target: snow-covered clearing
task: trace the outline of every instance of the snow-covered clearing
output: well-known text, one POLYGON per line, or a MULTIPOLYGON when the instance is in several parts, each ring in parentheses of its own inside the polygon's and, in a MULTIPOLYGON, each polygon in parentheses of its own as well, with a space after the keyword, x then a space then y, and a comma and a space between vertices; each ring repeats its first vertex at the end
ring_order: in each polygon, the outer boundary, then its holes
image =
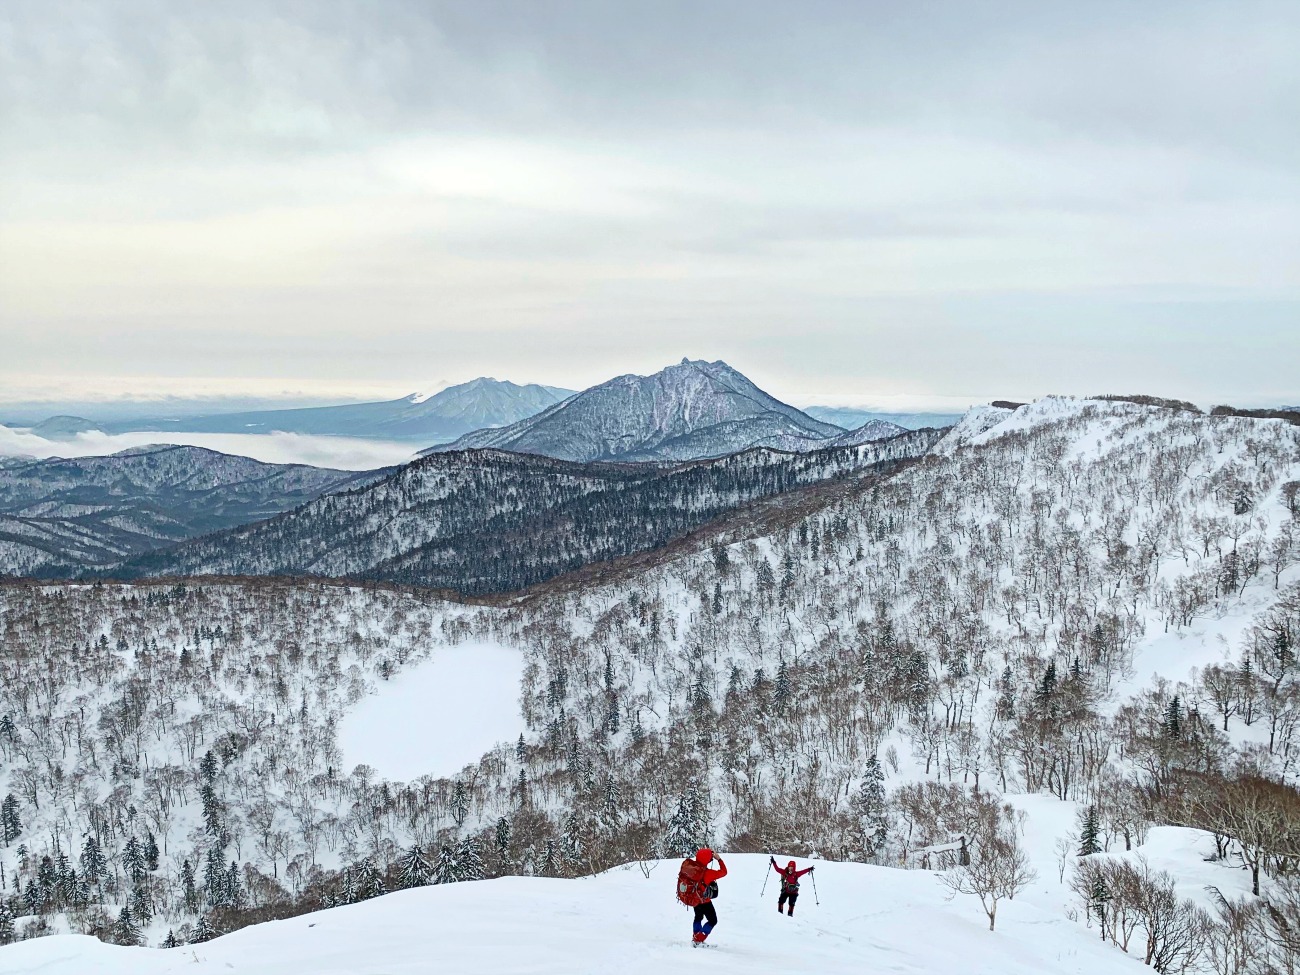
POLYGON ((211 942, 169 950, 115 947, 88 937, 52 936, 0 948, 0 969, 8 975, 165 975, 172 974, 273 975, 294 972, 340 975, 423 975, 431 971, 493 975, 608 973, 659 975, 667 971, 706 972, 716 975, 816 972, 820 975, 861 975, 864 971, 897 975, 1100 975, 1139 971, 1139 962, 1100 941, 1093 931, 1021 899, 1002 905, 996 932, 991 932, 973 897, 950 901, 933 873, 823 862, 815 871, 819 906, 807 877, 794 918, 776 915, 777 884, 774 877, 759 900, 768 860, 760 854, 726 857, 731 874, 720 883, 719 924, 705 949, 690 946, 691 914, 673 900, 676 861, 660 863, 647 879, 634 864, 591 878, 564 880, 513 877, 404 891, 355 905, 246 928, 211 942))
POLYGON ((338 738, 349 766, 364 762, 389 780, 410 781, 423 775, 448 776, 458 773, 467 764, 474 763, 500 741, 511 741, 526 729, 518 704, 524 661, 519 651, 493 643, 476 642, 438 648, 427 662, 404 670, 378 686, 378 692, 362 700, 341 723, 338 738))

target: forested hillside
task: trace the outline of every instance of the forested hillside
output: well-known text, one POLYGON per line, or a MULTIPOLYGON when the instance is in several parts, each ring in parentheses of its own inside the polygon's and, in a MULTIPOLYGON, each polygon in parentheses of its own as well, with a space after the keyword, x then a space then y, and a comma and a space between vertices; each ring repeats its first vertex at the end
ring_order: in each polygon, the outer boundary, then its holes
POLYGON ((571 875, 685 850, 704 840, 735 851, 772 849, 909 867, 957 865, 957 882, 1015 858, 1022 827, 997 794, 1035 793, 1082 810, 1078 828, 1061 835, 1060 883, 1081 923, 1107 903, 1100 935, 1118 943, 1141 930, 1154 968, 1179 972, 1228 942, 1234 918, 1253 911, 1251 950, 1290 962, 1275 919, 1291 917, 1285 875, 1300 847, 1293 785, 1300 739, 1300 673, 1293 650, 1300 623, 1295 517, 1300 508, 1300 431, 1279 421, 1201 415, 1129 403, 1047 400, 1013 411, 981 411, 923 460, 774 522, 760 535, 674 554, 607 585, 542 592, 517 605, 467 607, 414 591, 261 581, 228 584, 11 586, 1 591, 0 777, 9 912, 129 941, 143 916, 185 940, 267 916, 374 896, 389 888, 507 873, 571 875), (337 721, 361 698, 447 644, 474 639, 518 647, 526 662, 519 704, 528 732, 452 778, 383 782, 366 766, 340 768, 337 721), (1154 822, 1206 827, 1216 838, 1225 876, 1249 866, 1277 910, 1234 901, 1216 920, 1132 854, 1154 822))
POLYGON ((385 473, 332 470, 300 465, 276 465, 196 447, 161 445, 126 450, 109 456, 42 460, 7 458, 0 465, 0 575, 64 576, 203 534, 265 519, 332 491, 369 483, 385 473))
POLYGON ((673 465, 578 464, 537 456, 482 450, 429 455, 366 489, 329 495, 276 519, 200 539, 111 568, 115 577, 282 574, 364 578, 417 584, 472 594, 518 590, 583 567, 659 547, 750 502, 830 480, 878 474, 892 464, 924 455, 942 436, 942 431, 923 430, 869 443, 802 454, 757 450, 710 461, 673 465))

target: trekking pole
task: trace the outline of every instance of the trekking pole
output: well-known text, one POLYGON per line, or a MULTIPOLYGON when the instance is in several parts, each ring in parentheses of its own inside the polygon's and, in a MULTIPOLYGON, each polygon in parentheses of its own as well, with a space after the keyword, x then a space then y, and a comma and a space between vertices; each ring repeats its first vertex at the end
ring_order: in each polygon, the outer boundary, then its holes
POLYGON ((815 870, 810 872, 810 878, 812 879, 814 892, 815 904, 819 906, 819 901, 816 884, 815 877, 815 870))
POLYGON ((763 883, 762 890, 760 894, 760 900, 765 896, 765 892, 766 884, 770 875, 770 871, 765 870, 764 877, 765 878, 763 883))

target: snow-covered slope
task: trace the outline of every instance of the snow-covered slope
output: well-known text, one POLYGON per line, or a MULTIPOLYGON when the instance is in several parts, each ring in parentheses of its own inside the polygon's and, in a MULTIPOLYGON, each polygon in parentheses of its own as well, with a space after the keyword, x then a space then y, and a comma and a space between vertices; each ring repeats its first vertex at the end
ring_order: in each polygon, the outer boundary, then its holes
POLYGON ((295 433, 430 442, 445 441, 479 428, 504 426, 529 417, 572 395, 570 390, 533 384, 523 385, 483 377, 429 394, 417 392, 399 400, 335 406, 206 415, 173 419, 157 418, 104 424, 109 433, 147 430, 234 433, 265 433, 275 431, 295 433))
POLYGON ((969 445, 976 437, 1006 421, 1015 412, 1005 408, 988 405, 981 405, 972 408, 948 431, 935 450, 944 453, 950 453, 960 447, 969 445))
MULTIPOLYGON (((1109 857, 1131 842, 1158 864, 1237 895, 1242 875, 1231 849, 1208 878, 1204 845, 1171 842, 1140 815, 1140 792, 1174 760, 1237 763, 1294 782, 1300 743, 1300 669, 1269 633, 1300 631, 1300 431, 1280 421, 1203 415, 1129 403, 1056 399, 970 418, 962 441, 883 477, 784 495, 761 518, 722 534, 705 530, 625 571, 487 607, 441 602, 423 591, 275 582, 0 587, 0 714, 13 714, 12 739, 0 735, 0 793, 14 792, 29 863, 0 847, 5 869, 20 876, 22 926, 89 923, 41 900, 39 860, 98 828, 118 877, 128 839, 150 828, 170 852, 141 882, 156 914, 149 938, 231 909, 218 882, 203 904, 184 901, 181 872, 222 856, 244 867, 250 915, 288 902, 304 909, 347 887, 334 869, 369 861, 394 876, 404 850, 476 843, 494 872, 579 875, 637 859, 687 828, 710 830, 719 846, 909 865, 968 826, 960 804, 971 792, 1028 793, 1030 846, 1065 843, 1061 871, 1068 879, 1076 810, 1098 802, 1109 857), (479 640, 518 648, 525 661, 519 703, 527 732, 452 779, 384 782, 364 763, 347 772, 337 731, 381 682, 452 645, 479 640), (1226 665, 1232 692, 1277 712, 1276 736, 1258 711, 1218 713, 1207 665, 1226 665), (884 777, 879 844, 865 836, 862 789, 873 763, 884 777), (198 793, 212 790, 210 829, 198 793), (204 748, 221 757, 203 771, 204 748)), ((1032 907, 1045 909, 1032 950, 1074 944, 1051 920, 1083 907, 1040 856, 1040 885, 1007 905, 998 929, 1008 935, 1032 907)), ((719 939, 739 926, 748 884, 724 888, 719 939)), ((844 937, 878 907, 869 889, 835 928, 844 937)), ((921 873, 872 883, 902 905, 921 873)), ((874 930, 855 937, 858 966, 876 944, 874 930)), ((975 906, 959 897, 949 908, 984 926, 975 906)), ((940 916, 914 905, 926 924, 948 937, 940 916)), ((619 511, 624 530, 644 517, 632 506, 619 511)), ((901 948, 874 956, 878 965, 905 961, 901 948)), ((884 924, 904 925, 882 905, 884 924)))
POLYGON ((907 431, 907 428, 895 423, 878 419, 870 419, 860 426, 830 440, 827 446, 844 446, 861 444, 896 436, 907 431))
POLYGON ((783 450, 811 450, 843 432, 841 428, 816 420, 763 392, 744 376, 723 362, 685 360, 650 376, 624 375, 589 389, 526 420, 495 430, 480 430, 434 450, 452 450, 488 447, 578 461, 623 460, 688 460, 720 456, 762 446, 783 450))
POLYGON ((167 950, 115 947, 87 937, 51 937, 0 948, 0 969, 8 975, 277 975, 426 975, 431 972, 482 975, 565 975, 607 973, 662 975, 666 972, 707 972, 713 975, 782 975, 801 972, 835 975, 887 972, 899 975, 1117 975, 1139 971, 1135 962, 1060 915, 1023 903, 1006 904, 996 932, 990 933, 977 908, 964 899, 949 902, 933 874, 851 864, 819 863, 816 896, 808 877, 794 917, 775 913, 776 881, 768 880, 765 898, 759 899, 768 866, 764 855, 726 856, 730 874, 720 882, 719 924, 703 950, 690 945, 691 913, 672 899, 676 862, 652 862, 648 878, 635 864, 581 879, 508 878, 396 892, 358 904, 251 927, 205 943, 167 950))

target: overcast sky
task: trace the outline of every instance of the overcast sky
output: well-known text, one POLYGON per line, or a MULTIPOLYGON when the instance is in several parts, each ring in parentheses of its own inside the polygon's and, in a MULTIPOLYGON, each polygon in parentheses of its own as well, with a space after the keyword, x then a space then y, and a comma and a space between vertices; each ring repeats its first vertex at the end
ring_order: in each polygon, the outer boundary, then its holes
POLYGON ((997 396, 1139 391, 1256 405, 1300 400, 1300 3, 1279 2, 794 2, 609 2, 361 0, 175 2, 8 0, 0 8, 0 401, 127 390, 393 395, 479 375, 578 387, 690 357, 723 358, 775 393, 797 401, 949 406, 997 396))

